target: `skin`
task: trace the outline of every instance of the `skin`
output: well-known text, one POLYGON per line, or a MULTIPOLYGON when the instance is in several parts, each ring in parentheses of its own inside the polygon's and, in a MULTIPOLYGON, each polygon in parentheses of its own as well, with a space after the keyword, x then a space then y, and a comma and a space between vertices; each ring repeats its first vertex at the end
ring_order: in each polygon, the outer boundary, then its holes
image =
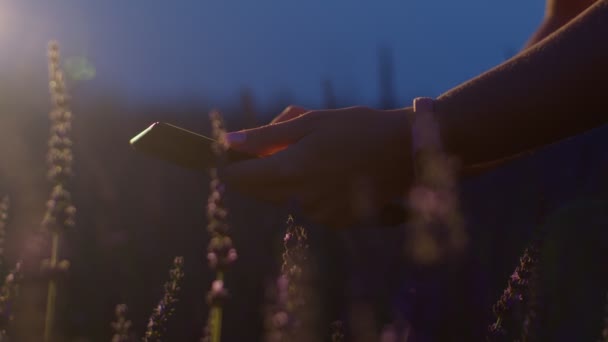
MULTIPOLYGON (((436 99, 435 110, 445 148, 449 154, 458 156, 467 172, 486 169, 526 152, 604 124, 608 119, 603 102, 608 90, 608 39, 608 0, 549 0, 544 22, 520 54, 491 70, 452 89, 436 99)), ((312 111, 293 106, 288 108, 268 125, 248 130, 229 133, 225 138, 232 149, 263 156, 257 159, 231 164, 223 170, 228 185, 257 198, 278 203, 296 202, 311 220, 334 227, 344 227, 376 215, 391 199, 403 195, 411 183, 410 126, 411 107, 387 111, 361 107, 312 111)))
POLYGON ((276 203, 295 202, 309 219, 333 227, 341 227, 373 217, 392 199, 403 194, 410 181, 409 156, 405 147, 410 143, 404 110, 385 111, 359 107, 319 111, 306 111, 297 107, 289 107, 269 125, 260 128, 238 132, 246 135, 246 141, 231 144, 232 148, 249 153, 265 156, 262 158, 231 164, 222 173, 229 185, 255 197, 276 203))
POLYGON ((595 0, 548 0, 546 3, 545 16, 543 21, 539 28, 531 37, 525 46, 527 48, 532 46, 566 24, 592 5, 597 1, 595 0))

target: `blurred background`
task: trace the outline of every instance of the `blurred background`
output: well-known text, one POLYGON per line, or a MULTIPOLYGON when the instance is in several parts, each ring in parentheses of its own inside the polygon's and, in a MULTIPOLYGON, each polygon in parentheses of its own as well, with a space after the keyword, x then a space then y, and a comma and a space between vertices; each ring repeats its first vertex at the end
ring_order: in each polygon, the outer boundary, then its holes
POLYGON ((215 106, 236 105, 243 88, 251 89, 260 108, 266 108, 280 101, 293 101, 316 108, 325 106, 322 84, 329 82, 340 102, 377 106, 381 97, 387 95, 379 81, 379 64, 390 64, 395 106, 409 104, 409 97, 415 95, 434 96, 512 56, 523 44, 543 18, 544 1, 517 0, 508 4, 478 0, 451 1, 383 1, 372 4, 364 1, 331 1, 282 2, 274 1, 213 3, 202 1, 181 1, 169 4, 164 1, 90 1, 62 0, 47 2, 3 0, 0 20, 1 64, 4 80, 12 73, 21 73, 18 78, 24 81, 24 69, 43 78, 45 65, 41 47, 52 37, 61 42, 65 57, 82 58, 80 67, 94 67, 96 74, 85 88, 97 94, 115 92, 131 104, 141 104, 195 101, 215 106))
MULTIPOLYGON (((133 153, 128 144, 130 138, 154 121, 165 121, 209 135, 208 110, 215 108, 223 113, 229 131, 266 123, 291 103, 311 108, 333 108, 354 105, 388 108, 408 106, 415 96, 435 96, 515 55, 543 18, 543 0, 488 1, 484 0, 317 1, 164 1, 0 0, 0 194, 11 195, 7 253, 9 260, 45 255, 45 249, 29 242, 27 235, 39 227, 50 186, 45 177, 50 104, 46 52, 48 40, 59 41, 74 114, 75 177, 72 186, 77 213, 77 227, 66 234, 62 252, 72 263, 69 280, 60 295, 59 328, 65 341, 109 341, 114 308, 117 303, 127 303, 136 331, 143 332, 150 310, 156 305, 174 255, 185 256, 185 281, 182 299, 169 326, 170 341, 195 341, 200 337, 207 314, 205 298, 212 277, 205 263, 207 240, 205 214, 209 177, 133 153)), ((501 243, 498 249, 486 244, 475 250, 475 265, 486 272, 425 276, 417 284, 432 283, 430 312, 452 313, 468 299, 478 298, 471 316, 482 323, 475 327, 454 325, 453 335, 460 329, 476 336, 484 333, 492 302, 498 297, 529 235, 536 199, 538 173, 529 172, 560 157, 581 158, 579 145, 594 145, 586 141, 547 153, 542 161, 525 161, 465 184, 462 210, 484 233, 478 238, 501 243), (470 293, 453 300, 452 293, 470 293), (488 201, 486 193, 501 194, 488 201)), ((344 316, 348 303, 361 302, 378 312, 380 328, 398 305, 403 316, 420 309, 406 305, 409 286, 399 261, 401 229, 391 228, 364 229, 338 233, 305 223, 309 227, 320 309, 319 326, 329 328, 329 322, 344 316)), ((278 271, 283 230, 289 211, 227 193, 232 230, 240 258, 225 280, 232 297, 227 305, 224 330, 225 341, 255 341, 261 338, 265 288, 278 271)), ((573 178, 578 168, 556 168, 555 181, 573 178)), ((567 197, 570 187, 560 187, 550 198, 567 197)), ((38 322, 30 322, 32 329, 40 329, 38 322)))

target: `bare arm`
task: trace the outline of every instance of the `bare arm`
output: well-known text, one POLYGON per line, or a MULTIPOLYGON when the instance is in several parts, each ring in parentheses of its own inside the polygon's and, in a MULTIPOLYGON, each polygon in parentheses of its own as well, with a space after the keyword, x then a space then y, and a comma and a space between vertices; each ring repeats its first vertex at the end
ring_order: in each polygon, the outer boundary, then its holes
POLYGON ((536 32, 531 37, 524 47, 524 48, 528 48, 537 43, 569 22, 594 4, 598 0, 547 0, 546 3, 545 16, 542 23, 536 32))
POLYGON ((449 91, 438 98, 436 105, 444 142, 449 152, 459 155, 466 166, 507 158, 525 151, 537 148, 596 127, 608 122, 608 110, 604 103, 608 93, 608 0, 601 0, 544 40, 499 66, 449 91))

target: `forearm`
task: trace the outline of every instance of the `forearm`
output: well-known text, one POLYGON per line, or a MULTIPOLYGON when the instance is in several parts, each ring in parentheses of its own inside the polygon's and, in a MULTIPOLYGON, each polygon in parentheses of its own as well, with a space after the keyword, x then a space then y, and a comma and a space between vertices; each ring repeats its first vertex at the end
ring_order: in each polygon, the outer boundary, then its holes
POLYGON ((526 43, 524 47, 524 50, 534 45, 542 40, 560 28, 568 22, 572 18, 568 19, 563 19, 556 17, 546 17, 543 21, 539 28, 534 33, 526 43))
POLYGON ((608 112, 603 103, 608 94, 608 0, 601 0, 596 4, 546 39, 499 66, 449 91, 437 99, 436 106, 444 143, 448 151, 459 156, 466 166, 504 158, 542 146, 601 125, 608 121, 608 112))

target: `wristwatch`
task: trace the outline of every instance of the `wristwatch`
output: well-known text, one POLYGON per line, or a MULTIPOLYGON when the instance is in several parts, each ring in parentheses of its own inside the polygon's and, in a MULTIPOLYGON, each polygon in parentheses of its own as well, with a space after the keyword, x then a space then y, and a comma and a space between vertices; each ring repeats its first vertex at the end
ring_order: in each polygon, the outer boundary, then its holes
POLYGON ((413 105, 413 114, 410 121, 411 137, 411 151, 413 160, 414 172, 414 176, 419 179, 428 167, 430 167, 429 162, 436 160, 437 156, 442 154, 442 145, 441 136, 438 123, 436 119, 435 110, 435 103, 434 99, 427 97, 414 98, 413 105))
POLYGON ((435 117, 434 99, 425 97, 414 98, 413 105, 413 111, 414 113, 411 124, 412 142, 412 150, 414 155, 423 150, 429 150, 437 152, 441 152, 442 148, 441 135, 440 135, 438 123, 435 117))
MULTIPOLYGON (((409 123, 411 135, 411 147, 413 174, 416 181, 421 181, 428 172, 429 165, 441 154, 442 150, 441 138, 438 124, 435 117, 434 99, 427 97, 414 98, 413 105, 413 115, 410 116, 409 123)), ((401 198, 398 202, 392 203, 385 208, 380 216, 380 225, 391 226, 402 223, 407 220, 407 210, 403 205, 401 198)))

